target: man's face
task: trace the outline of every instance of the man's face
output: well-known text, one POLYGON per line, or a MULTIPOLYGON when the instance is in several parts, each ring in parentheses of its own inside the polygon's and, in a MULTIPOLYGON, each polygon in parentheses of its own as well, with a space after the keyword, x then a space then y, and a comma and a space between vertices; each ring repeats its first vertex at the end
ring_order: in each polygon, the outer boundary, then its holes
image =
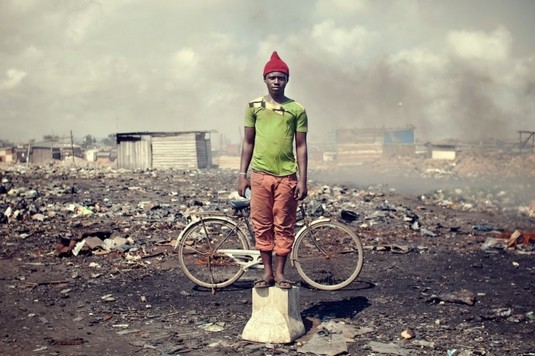
POLYGON ((266 75, 264 81, 267 87, 270 94, 275 96, 284 94, 285 88, 288 82, 288 77, 285 73, 279 72, 271 72, 266 75))

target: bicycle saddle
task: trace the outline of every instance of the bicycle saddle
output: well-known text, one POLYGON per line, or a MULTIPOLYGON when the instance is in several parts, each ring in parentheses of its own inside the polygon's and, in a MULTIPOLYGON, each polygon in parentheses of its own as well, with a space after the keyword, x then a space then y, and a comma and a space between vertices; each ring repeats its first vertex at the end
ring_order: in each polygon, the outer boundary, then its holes
POLYGON ((230 205, 235 209, 239 211, 247 208, 250 206, 250 201, 248 200, 230 200, 230 205))

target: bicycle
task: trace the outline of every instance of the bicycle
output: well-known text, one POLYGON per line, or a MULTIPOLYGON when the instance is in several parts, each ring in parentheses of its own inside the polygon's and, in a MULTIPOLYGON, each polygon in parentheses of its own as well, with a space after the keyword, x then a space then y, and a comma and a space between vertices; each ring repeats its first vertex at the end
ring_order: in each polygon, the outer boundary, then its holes
MULTIPOLYGON (((250 219, 249 200, 231 200, 230 204, 234 212, 233 216, 218 212, 206 212, 198 214, 198 220, 190 222, 179 235, 175 245, 178 249, 179 265, 186 277, 199 286, 215 290, 227 287, 234 283, 250 268, 263 268, 259 251, 250 247, 254 245, 254 232, 250 219)), ((331 218, 323 217, 312 220, 306 213, 303 203, 299 209, 302 217, 298 221, 304 221, 304 225, 297 231, 290 258, 291 265, 296 268, 299 275, 308 285, 321 290, 332 291, 346 287, 358 277, 363 265, 363 246, 359 237, 346 225, 331 218)))

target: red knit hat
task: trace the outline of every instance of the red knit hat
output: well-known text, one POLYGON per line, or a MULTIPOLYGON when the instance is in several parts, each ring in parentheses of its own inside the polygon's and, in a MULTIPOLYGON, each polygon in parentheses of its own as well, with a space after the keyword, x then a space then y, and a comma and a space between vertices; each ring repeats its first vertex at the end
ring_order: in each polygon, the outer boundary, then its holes
POLYGON ((277 71, 280 72, 285 73, 288 77, 289 75, 289 69, 286 63, 280 59, 279 54, 275 51, 271 54, 271 58, 266 64, 264 68, 263 74, 264 78, 268 73, 277 71))

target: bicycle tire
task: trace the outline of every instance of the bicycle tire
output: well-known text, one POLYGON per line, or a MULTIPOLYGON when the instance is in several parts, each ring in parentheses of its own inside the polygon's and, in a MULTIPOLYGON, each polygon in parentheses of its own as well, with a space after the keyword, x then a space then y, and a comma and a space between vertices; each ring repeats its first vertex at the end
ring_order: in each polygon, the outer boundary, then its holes
POLYGON ((329 220, 313 223, 305 227, 298 232, 292 253, 292 259, 298 273, 307 284, 317 289, 329 291, 337 290, 346 287, 354 281, 360 273, 363 265, 363 246, 359 237, 347 226, 338 222, 329 220))
POLYGON ((224 288, 232 284, 240 278, 244 272, 237 260, 222 250, 229 249, 249 250, 249 244, 244 235, 236 223, 225 218, 215 217, 208 217, 195 222, 188 226, 182 236, 178 246, 179 265, 186 277, 199 286, 214 289, 224 288))

